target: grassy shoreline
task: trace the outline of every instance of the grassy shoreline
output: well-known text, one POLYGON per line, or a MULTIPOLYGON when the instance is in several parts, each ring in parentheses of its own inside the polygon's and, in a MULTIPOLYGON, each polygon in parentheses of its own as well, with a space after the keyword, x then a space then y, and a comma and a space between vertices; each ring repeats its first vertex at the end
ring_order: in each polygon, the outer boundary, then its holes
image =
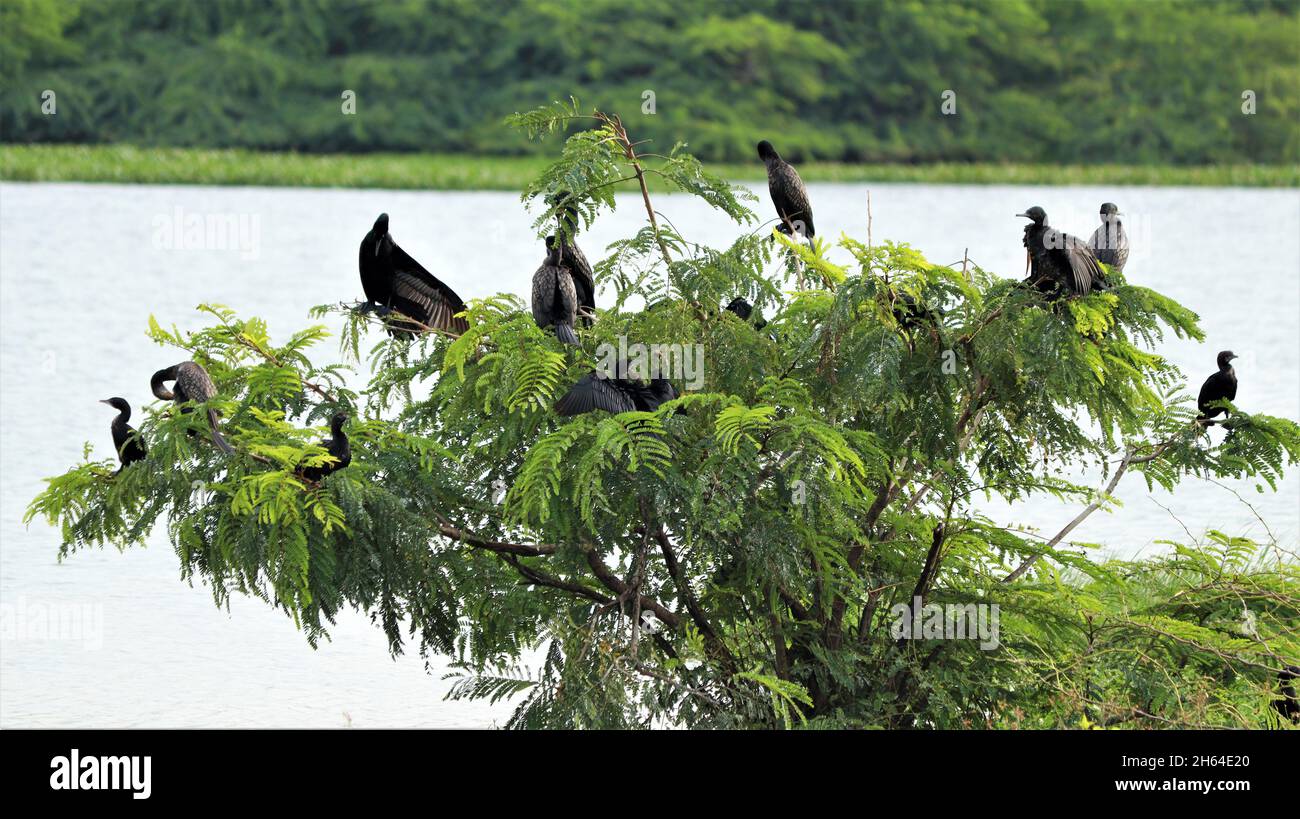
MULTIPOLYGON (((140 148, 122 145, 0 145, 0 181, 224 185, 444 190, 519 190, 551 161, 546 157, 508 157, 408 154, 329 155, 179 148, 140 148)), ((798 165, 807 182, 909 182, 955 184, 1154 185, 1181 186, 1300 187, 1300 164, 1285 165, 1167 166, 997 164, 863 165, 811 162, 798 165)), ((706 163, 709 170, 730 179, 756 182, 764 179, 762 165, 756 160, 747 164, 706 163)))

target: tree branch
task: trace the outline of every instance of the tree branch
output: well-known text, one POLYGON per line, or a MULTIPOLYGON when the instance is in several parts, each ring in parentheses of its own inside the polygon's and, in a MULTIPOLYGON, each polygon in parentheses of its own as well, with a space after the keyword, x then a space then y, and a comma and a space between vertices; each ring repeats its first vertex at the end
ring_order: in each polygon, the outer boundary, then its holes
POLYGON ((671 259, 667 245, 660 234, 660 230, 650 198, 644 170, 640 163, 634 147, 618 115, 608 115, 602 112, 596 112, 596 118, 609 126, 622 146, 625 157, 632 167, 641 192, 644 205, 653 231, 666 264, 671 266, 671 259))
MULTIPOLYGON (((592 545, 583 543, 583 550, 589 565, 598 580, 609 589, 619 595, 625 595, 629 590, 628 585, 614 574, 610 568, 600 559, 592 545)), ((639 605, 644 609, 648 609, 654 613, 656 617, 670 627, 675 628, 680 624, 681 618, 660 603, 644 595, 638 595, 639 605)))
POLYGON ((556 553, 560 547, 551 544, 531 545, 495 541, 470 533, 444 521, 439 524, 439 530, 442 535, 456 541, 463 542, 476 547, 499 553, 506 553, 529 557, 550 555, 556 553))
MULTIPOLYGON (((1045 544, 1044 551, 1053 549, 1067 536, 1102 505, 1102 496, 1108 497, 1113 493, 1119 482, 1130 466, 1151 462, 1163 455, 1165 451, 1179 439, 1179 434, 1157 445, 1153 451, 1145 455, 1138 455, 1139 447, 1133 447, 1127 450, 1116 471, 1102 492, 1045 544)), ((1023 576, 1044 555, 1038 554, 1025 559, 1017 568, 1002 579, 1001 583, 1011 583, 1023 576)))
POLYGON ((682 571, 667 535, 663 528, 659 527, 654 535, 659 544, 669 573, 677 587, 683 603, 693 619, 702 632, 714 639, 718 639, 717 633, 699 605, 682 571))

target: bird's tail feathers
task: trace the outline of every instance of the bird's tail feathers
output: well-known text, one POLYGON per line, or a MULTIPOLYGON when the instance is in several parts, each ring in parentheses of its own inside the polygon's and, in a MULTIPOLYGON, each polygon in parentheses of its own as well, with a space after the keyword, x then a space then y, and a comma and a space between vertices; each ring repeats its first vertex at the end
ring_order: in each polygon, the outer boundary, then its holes
POLYGON ((217 413, 214 409, 208 408, 207 413, 213 437, 214 442, 225 454, 233 454, 235 450, 224 437, 221 433, 219 427, 219 417, 217 413))
POLYGON ((557 337, 562 343, 574 346, 581 346, 578 338, 572 326, 567 323, 555 323, 555 332, 557 337))

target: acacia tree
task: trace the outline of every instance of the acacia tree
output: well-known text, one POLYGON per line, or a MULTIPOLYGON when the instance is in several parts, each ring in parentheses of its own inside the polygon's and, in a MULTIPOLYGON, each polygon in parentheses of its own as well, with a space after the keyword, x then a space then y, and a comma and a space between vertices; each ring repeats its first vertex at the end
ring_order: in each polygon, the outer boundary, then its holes
POLYGON ((113 476, 113 462, 91 458, 50 482, 28 511, 62 527, 62 557, 87 546, 140 544, 162 523, 188 580, 206 581, 220 605, 233 593, 256 596, 288 613, 314 646, 343 608, 362 609, 383 627, 394 653, 413 641, 422 653, 451 656, 458 673, 450 697, 517 698, 511 726, 1129 726, 1268 725, 1276 671, 1300 655, 1300 571, 1280 546, 1211 533, 1146 561, 1094 561, 1069 537, 1092 512, 1110 507, 1127 472, 1167 488, 1208 476, 1256 479, 1271 486, 1300 455, 1300 429, 1292 421, 1234 410, 1226 437, 1197 423, 1183 374, 1153 350, 1165 332, 1201 339, 1194 313, 1111 270, 1112 288, 1060 302, 971 265, 937 266, 906 245, 839 239, 852 265, 830 263, 823 239, 813 249, 770 232, 744 204, 751 196, 710 175, 682 149, 644 158, 616 116, 583 113, 572 100, 511 118, 536 139, 571 130, 559 158, 522 196, 541 207, 538 234, 550 233, 559 209, 574 205, 587 225, 615 207, 618 183, 635 183, 647 216, 643 229, 609 247, 596 276, 613 297, 573 351, 536 326, 521 299, 507 293, 469 303, 467 333, 394 340, 350 304, 315 309, 343 314, 342 363, 316 364, 307 352, 328 334, 315 325, 277 344, 262 321, 209 305, 210 327, 186 334, 151 321, 149 335, 209 368, 234 456, 209 446, 201 414, 148 406, 141 426, 149 457, 113 476), (702 345, 705 385, 652 411, 558 417, 553 402, 593 365, 597 344, 628 342, 702 345), (1001 630, 996 648, 968 640, 900 638, 896 613, 932 603, 997 605, 1001 630), (740 237, 723 250, 694 243, 652 206, 652 185, 689 192, 735 219, 740 237), (980 495, 1016 502, 1042 492, 1083 505, 1080 514, 1051 536, 999 524, 976 510, 980 495), (295 470, 327 461, 315 423, 346 407, 355 459, 316 485, 295 470), (718 307, 740 294, 768 319, 764 326, 718 307), (1066 480, 1064 471, 1100 466, 1104 489, 1066 480), (365 389, 348 388, 348 367, 369 365, 365 389))

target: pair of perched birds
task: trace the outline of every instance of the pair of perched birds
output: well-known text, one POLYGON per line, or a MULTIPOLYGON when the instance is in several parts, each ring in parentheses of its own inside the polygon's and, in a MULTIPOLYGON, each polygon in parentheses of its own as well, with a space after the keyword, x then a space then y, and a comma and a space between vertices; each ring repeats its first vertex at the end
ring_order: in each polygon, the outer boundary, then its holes
MULTIPOLYGON (((151 378, 151 392, 163 401, 172 401, 181 406, 181 412, 188 413, 192 409, 184 405, 191 401, 201 403, 214 399, 217 394, 214 383, 204 368, 191 360, 157 371, 151 378), (164 385, 169 381, 174 382, 172 390, 167 390, 164 385)), ((132 412, 130 404, 122 397, 115 397, 101 401, 119 411, 111 424, 110 430, 120 464, 119 472, 127 466, 145 458, 147 454, 147 447, 142 437, 128 422, 132 412)), ((207 415, 214 442, 223 452, 230 453, 234 450, 220 432, 218 415, 214 409, 208 408, 207 415)))
MULTIPOLYGON (((218 397, 215 385, 207 371, 196 362, 186 361, 158 371, 151 377, 151 391, 158 399, 174 402, 183 414, 191 412, 190 402, 205 403, 218 397), (168 382, 174 382, 170 391, 164 386, 168 382)), ((120 464, 118 472, 131 464, 144 459, 147 454, 147 447, 140 433, 128 423, 131 415, 131 406, 124 398, 116 397, 101 401, 119 411, 111 424, 110 430, 120 464)), ((342 428, 348 417, 345 412, 339 411, 331 419, 332 437, 320 443, 334 459, 321 466, 301 467, 297 473, 310 481, 318 482, 327 475, 349 465, 351 460, 350 444, 342 428)), ((214 444, 224 453, 231 454, 235 450, 221 433, 218 412, 209 406, 206 413, 214 444)))
POLYGON ((1108 202, 1102 204, 1100 212, 1102 224, 1087 242, 1053 228, 1048 224, 1047 215, 1043 208, 1035 206, 1017 215, 1032 220, 1025 228, 1023 242, 1027 252, 1027 266, 1031 271, 1026 283, 1046 293, 1058 294, 1088 295, 1093 288, 1104 289, 1107 284, 1101 262, 1121 272, 1129 257, 1129 243, 1116 205, 1108 202))
MULTIPOLYGON (((399 246, 390 234, 389 215, 383 212, 363 239, 359 251, 359 269, 362 286, 367 299, 364 309, 374 311, 385 317, 395 311, 402 316, 385 322, 393 337, 411 337, 421 332, 434 331, 458 336, 469 329, 465 319, 458 315, 465 310, 464 301, 399 246)), ((578 342, 575 330, 579 320, 590 322, 595 310, 595 291, 593 271, 585 255, 573 240, 578 226, 577 208, 566 202, 568 195, 562 192, 547 200, 559 207, 557 218, 561 231, 545 238, 546 258, 533 276, 532 311, 538 326, 552 329, 562 342, 577 346, 578 342)))
MULTIPOLYGON (((465 310, 464 301, 449 287, 436 278, 394 241, 389 228, 389 215, 383 212, 360 243, 359 269, 362 286, 367 299, 364 309, 374 311, 385 317, 395 311, 402 316, 385 322, 393 337, 410 337, 427 330, 459 336, 469 328, 465 319, 458 315, 465 310)), ((560 234, 545 237, 546 258, 533 276, 532 311, 538 326, 552 329, 565 344, 578 345, 575 328, 579 320, 589 322, 595 309, 593 271, 585 256, 572 238, 577 232, 577 209, 568 204, 562 207, 557 219, 563 229, 560 234)))

